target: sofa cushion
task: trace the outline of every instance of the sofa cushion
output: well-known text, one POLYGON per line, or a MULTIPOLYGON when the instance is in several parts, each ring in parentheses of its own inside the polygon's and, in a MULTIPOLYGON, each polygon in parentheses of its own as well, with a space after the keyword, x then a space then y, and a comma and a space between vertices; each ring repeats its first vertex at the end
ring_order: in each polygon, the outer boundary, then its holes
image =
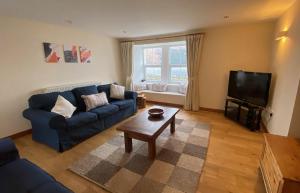
POLYGON ((75 106, 77 106, 76 98, 75 98, 74 94, 70 91, 67 91, 63 92, 53 92, 49 93, 39 94, 34 95, 29 98, 29 107, 35 109, 39 109, 49 111, 53 108, 57 99, 58 95, 60 95, 62 96, 71 103, 75 106))
POLYGON ((72 90, 72 91, 74 94, 76 98, 78 105, 78 109, 81 111, 85 111, 86 109, 86 107, 84 101, 81 96, 83 95, 87 95, 96 94, 98 93, 97 87, 94 85, 91 86, 79 87, 72 90))
POLYGON ((117 106, 121 109, 124 109, 131 106, 134 106, 134 102, 133 99, 126 99, 124 100, 115 100, 110 103, 117 106))
POLYGON ((14 192, 23 193, 32 192, 38 187, 48 182, 55 182, 54 178, 49 175, 44 171, 35 165, 25 159, 20 159, 15 161, 14 161, 1 167, 0 168, 0 182, 1 192, 14 192))
POLYGON ((79 112, 75 114, 70 118, 66 120, 68 127, 72 128, 71 129, 80 127, 93 122, 97 121, 97 115, 95 113, 85 112, 79 112))
POLYGON ((90 112, 95 113, 97 114, 99 119, 101 119, 113 114, 119 110, 119 107, 115 105, 111 104, 107 104, 109 105, 106 105, 99 107, 96 108, 91 110, 90 112))

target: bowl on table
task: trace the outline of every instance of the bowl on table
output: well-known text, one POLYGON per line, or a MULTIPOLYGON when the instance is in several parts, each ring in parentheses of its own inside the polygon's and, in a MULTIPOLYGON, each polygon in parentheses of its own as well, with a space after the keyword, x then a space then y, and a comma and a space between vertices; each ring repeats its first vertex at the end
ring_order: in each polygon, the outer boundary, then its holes
POLYGON ((164 110, 159 108, 152 108, 148 110, 148 113, 151 118, 161 118, 163 116, 164 112, 164 110))

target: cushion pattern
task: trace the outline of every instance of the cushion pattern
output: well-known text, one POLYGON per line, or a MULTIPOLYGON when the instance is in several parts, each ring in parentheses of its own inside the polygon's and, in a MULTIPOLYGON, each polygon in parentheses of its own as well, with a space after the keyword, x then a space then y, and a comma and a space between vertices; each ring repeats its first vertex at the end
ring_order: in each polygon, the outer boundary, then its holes
POLYGON ((102 106, 106 104, 108 104, 108 100, 106 96, 106 93, 105 92, 101 92, 101 93, 90 95, 85 95, 81 96, 83 99, 85 103, 86 107, 86 111, 88 111, 96 107, 102 106))
POLYGON ((99 119, 105 118, 106 117, 110 115, 111 115, 119 110, 119 107, 115 105, 111 104, 107 104, 109 105, 106 105, 92 109, 90 112, 95 113, 97 114, 99 119))
POLYGON ((95 113, 85 112, 79 112, 75 114, 70 118, 66 120, 68 126, 73 129, 73 128, 77 128, 90 123, 97 121, 97 115, 95 113))
POLYGON ((85 111, 86 109, 86 107, 84 101, 81 97, 82 95, 86 95, 97 94, 98 92, 97 87, 94 85, 91 86, 79 87, 72 90, 72 91, 74 94, 78 103, 78 109, 81 111, 85 111))

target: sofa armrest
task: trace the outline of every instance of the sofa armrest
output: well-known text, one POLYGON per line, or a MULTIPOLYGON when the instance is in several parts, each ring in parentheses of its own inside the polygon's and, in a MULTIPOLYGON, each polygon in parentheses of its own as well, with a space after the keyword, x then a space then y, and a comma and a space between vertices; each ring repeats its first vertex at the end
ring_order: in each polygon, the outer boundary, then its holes
POLYGON ((138 94, 136 93, 138 92, 130 91, 125 91, 125 99, 132 99, 136 100, 138 94))
POLYGON ((52 129, 66 129, 67 127, 65 117, 56 113, 50 112, 44 110, 34 109, 28 108, 30 109, 26 109, 23 113, 23 116, 31 121, 38 123, 40 125, 44 125, 45 127, 49 127, 52 129))
POLYGON ((19 153, 14 143, 11 139, 7 138, 2 138, 4 139, 0 139, 0 166, 4 165, 15 160, 19 159, 19 153))

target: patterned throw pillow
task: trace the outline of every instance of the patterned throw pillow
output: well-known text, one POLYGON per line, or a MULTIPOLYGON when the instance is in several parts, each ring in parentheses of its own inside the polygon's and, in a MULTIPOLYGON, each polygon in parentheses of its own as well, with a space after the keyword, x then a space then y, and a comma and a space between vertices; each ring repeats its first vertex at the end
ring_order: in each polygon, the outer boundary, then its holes
POLYGON ((101 92, 101 93, 89 95, 83 95, 81 96, 83 99, 86 106, 86 111, 88 111, 94 108, 108 104, 109 104, 108 101, 107 97, 105 92, 101 92))
POLYGON ((112 84, 111 83, 110 92, 110 98, 117 99, 124 99, 125 89, 125 87, 123 86, 112 84))
POLYGON ((76 109, 77 108, 70 103, 70 102, 60 95, 57 98, 57 100, 54 107, 50 111, 61 115, 65 117, 66 118, 70 118, 76 109))

